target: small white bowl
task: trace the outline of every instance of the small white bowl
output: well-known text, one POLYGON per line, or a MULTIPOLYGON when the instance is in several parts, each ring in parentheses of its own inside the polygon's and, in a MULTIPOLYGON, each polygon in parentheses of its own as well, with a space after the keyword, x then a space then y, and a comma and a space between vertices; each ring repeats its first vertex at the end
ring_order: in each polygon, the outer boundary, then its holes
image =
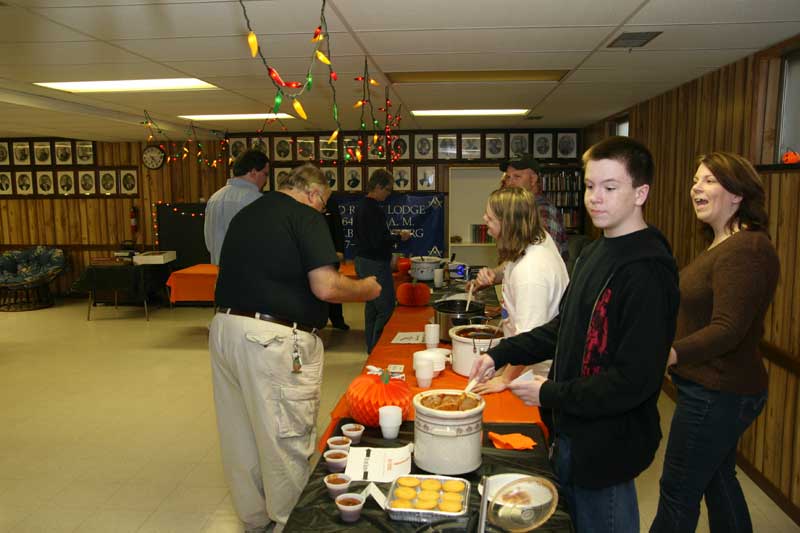
POLYGON ((342 472, 345 470, 348 460, 349 452, 345 450, 329 450, 323 453, 323 458, 325 459, 328 471, 337 473, 342 472))
POLYGON ((354 423, 349 424, 342 425, 342 432, 346 437, 350 438, 352 444, 356 444, 360 443, 361 438, 365 428, 363 425, 354 423))
POLYGON ((343 450, 348 451, 350 447, 352 441, 350 437, 346 436, 335 436, 327 439, 327 444, 330 450, 343 450))

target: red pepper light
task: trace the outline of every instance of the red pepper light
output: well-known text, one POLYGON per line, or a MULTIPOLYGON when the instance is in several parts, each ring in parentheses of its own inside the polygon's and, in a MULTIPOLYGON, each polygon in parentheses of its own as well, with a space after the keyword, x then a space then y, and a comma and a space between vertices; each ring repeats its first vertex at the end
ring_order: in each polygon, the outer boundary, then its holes
POLYGON ((331 71, 330 74, 330 78, 334 81, 338 81, 338 76, 336 72, 335 71, 331 71))
POLYGON ((289 82, 285 82, 284 84, 286 87, 296 89, 302 87, 303 84, 299 82, 295 81, 291 81, 289 82))
POLYGON ((325 37, 322 34, 322 28, 323 27, 319 26, 315 29, 313 36, 311 40, 311 42, 316 42, 321 40, 325 37))
POLYGON ((355 81, 363 81, 365 78, 363 76, 359 76, 354 78, 355 81))
POLYGON ((271 67, 268 67, 268 71, 269 75, 274 82, 281 86, 286 86, 286 84, 282 79, 277 70, 271 67))

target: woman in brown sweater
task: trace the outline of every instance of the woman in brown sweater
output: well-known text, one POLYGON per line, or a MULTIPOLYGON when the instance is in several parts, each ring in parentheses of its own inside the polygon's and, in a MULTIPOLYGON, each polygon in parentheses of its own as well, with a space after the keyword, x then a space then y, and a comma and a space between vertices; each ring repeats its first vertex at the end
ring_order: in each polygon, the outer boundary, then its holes
POLYGON ((661 481, 658 510, 650 532, 695 532, 702 498, 706 499, 710 532, 752 532, 748 508, 735 474, 735 458, 738 439, 762 410, 766 400, 767 378, 758 349, 765 313, 773 297, 779 274, 778 258, 767 232, 768 217, 765 208, 765 193, 757 172, 747 160, 735 154, 716 152, 701 157, 690 194, 697 218, 702 222, 710 243, 707 249, 679 273, 681 299, 675 340, 668 363, 678 398, 669 436, 661 481))

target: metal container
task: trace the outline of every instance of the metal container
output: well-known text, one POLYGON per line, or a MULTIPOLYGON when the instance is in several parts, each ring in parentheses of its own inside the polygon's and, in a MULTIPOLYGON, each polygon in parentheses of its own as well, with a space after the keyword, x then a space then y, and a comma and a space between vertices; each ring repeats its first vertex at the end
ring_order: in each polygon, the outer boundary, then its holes
POLYGON ((466 310, 466 300, 440 300, 433 303, 435 321, 440 327, 440 341, 449 343, 451 340, 449 332, 453 327, 457 326, 481 323, 485 322, 487 318, 484 314, 484 304, 481 302, 471 301, 469 311, 466 310))
POLYGON ((410 275, 415 279, 419 281, 432 281, 434 278, 434 270, 441 267, 444 261, 442 258, 431 256, 416 256, 411 258, 411 264, 410 275))

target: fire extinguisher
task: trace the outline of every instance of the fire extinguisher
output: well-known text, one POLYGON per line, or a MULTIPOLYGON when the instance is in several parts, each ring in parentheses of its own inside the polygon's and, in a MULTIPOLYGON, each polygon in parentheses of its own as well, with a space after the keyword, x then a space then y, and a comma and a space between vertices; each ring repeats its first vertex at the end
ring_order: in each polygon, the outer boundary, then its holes
POLYGON ((129 211, 130 225, 131 231, 134 236, 137 233, 138 229, 137 210, 136 206, 132 206, 129 211))

